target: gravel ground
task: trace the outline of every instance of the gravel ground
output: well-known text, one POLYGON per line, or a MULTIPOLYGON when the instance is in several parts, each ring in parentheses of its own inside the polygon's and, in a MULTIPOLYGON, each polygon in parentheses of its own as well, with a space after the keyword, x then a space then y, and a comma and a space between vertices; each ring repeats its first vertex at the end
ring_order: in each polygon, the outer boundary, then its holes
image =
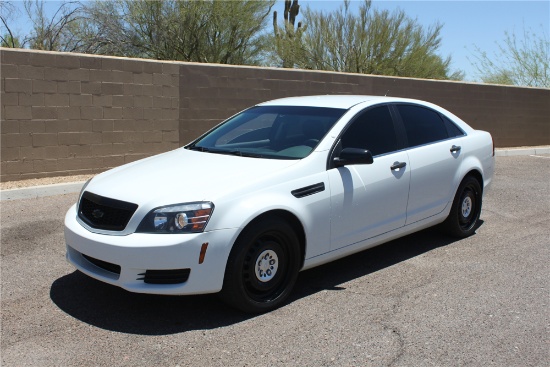
POLYGON ((133 366, 373 366, 488 366, 549 367, 549 285, 550 157, 546 157, 498 157, 495 181, 484 202, 481 226, 473 236, 459 241, 451 239, 434 230, 426 230, 320 267, 300 273, 294 292, 286 305, 272 312, 257 316, 243 314, 227 307, 213 295, 174 297, 134 294, 94 280, 77 271, 64 260, 63 218, 67 209, 76 201, 78 194, 71 194, 2 202, 1 285, 1 366, 133 366))
POLYGON ((30 179, 18 181, 0 182, 0 190, 7 190, 38 186, 48 185, 62 183, 67 183, 82 182, 87 180, 96 174, 90 174, 88 175, 75 175, 71 176, 51 177, 34 179, 30 179))

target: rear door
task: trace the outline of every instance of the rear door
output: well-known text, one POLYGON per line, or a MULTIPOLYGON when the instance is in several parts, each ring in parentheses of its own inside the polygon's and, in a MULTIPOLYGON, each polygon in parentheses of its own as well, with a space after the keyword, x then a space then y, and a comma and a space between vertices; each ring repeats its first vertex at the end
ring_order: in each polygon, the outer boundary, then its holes
POLYGON ((423 106, 411 104, 396 104, 395 106, 405 131, 408 149, 408 157, 410 164, 410 185, 406 224, 410 224, 437 214, 443 211, 448 204, 453 198, 456 187, 460 178, 459 166, 462 159, 462 141, 464 133, 449 120, 434 110, 423 106))

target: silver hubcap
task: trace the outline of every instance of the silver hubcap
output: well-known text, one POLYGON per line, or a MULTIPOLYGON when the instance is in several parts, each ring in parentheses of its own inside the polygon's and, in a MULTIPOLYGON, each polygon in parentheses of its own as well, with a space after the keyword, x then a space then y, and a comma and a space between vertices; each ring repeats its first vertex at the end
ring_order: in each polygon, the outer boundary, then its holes
POLYGON ((267 282, 271 280, 276 274, 278 267, 278 256, 274 251, 270 250, 264 250, 259 256, 256 261, 255 269, 255 273, 258 280, 262 282, 267 282))
POLYGON ((469 197, 465 197, 462 204, 462 215, 465 219, 466 218, 471 214, 472 208, 472 199, 469 197))

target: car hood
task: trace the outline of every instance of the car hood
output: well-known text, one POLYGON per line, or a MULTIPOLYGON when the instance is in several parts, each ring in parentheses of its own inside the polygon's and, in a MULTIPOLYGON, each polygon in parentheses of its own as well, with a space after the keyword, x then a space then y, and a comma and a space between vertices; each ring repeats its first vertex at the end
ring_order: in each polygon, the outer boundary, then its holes
POLYGON ((87 191, 106 197, 152 207, 195 201, 212 201, 228 192, 238 189, 246 190, 246 187, 292 165, 296 164, 297 160, 283 160, 252 158, 187 150, 182 148, 128 164, 105 172, 95 177, 86 188, 87 191))

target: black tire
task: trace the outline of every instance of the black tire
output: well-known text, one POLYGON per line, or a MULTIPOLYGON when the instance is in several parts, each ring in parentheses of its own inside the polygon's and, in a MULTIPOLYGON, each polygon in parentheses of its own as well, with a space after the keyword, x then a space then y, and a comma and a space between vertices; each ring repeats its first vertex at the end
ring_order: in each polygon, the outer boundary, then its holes
POLYGON ((474 176, 467 176, 461 183, 456 193, 449 215, 443 224, 447 232, 451 235, 458 238, 464 238, 473 234, 477 228, 482 206, 482 190, 479 182, 474 176))
POLYGON ((291 292, 297 278, 300 264, 300 250, 298 238, 290 225, 276 216, 255 222, 248 226, 238 238, 230 254, 226 268, 223 288, 220 294, 225 302, 236 308, 249 313, 260 313, 270 311, 282 305, 291 292))

